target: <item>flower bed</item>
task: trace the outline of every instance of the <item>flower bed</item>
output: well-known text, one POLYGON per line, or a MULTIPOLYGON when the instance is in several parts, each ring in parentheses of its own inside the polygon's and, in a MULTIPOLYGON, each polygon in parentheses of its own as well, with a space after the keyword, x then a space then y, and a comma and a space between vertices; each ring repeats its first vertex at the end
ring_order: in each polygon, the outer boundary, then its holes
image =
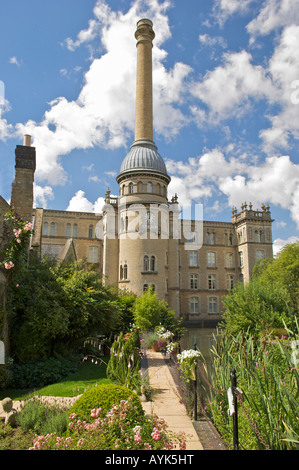
POLYGON ((110 411, 101 418, 101 409, 93 409, 90 414, 92 421, 88 422, 79 419, 75 413, 70 414, 69 431, 69 435, 60 436, 55 433, 49 434, 45 436, 39 436, 34 440, 33 445, 29 450, 160 450, 164 449, 171 450, 176 448, 180 450, 186 450, 186 444, 184 432, 174 433, 168 430, 165 421, 156 416, 144 415, 142 418, 130 398, 127 400, 123 400, 118 404, 113 406, 110 411))

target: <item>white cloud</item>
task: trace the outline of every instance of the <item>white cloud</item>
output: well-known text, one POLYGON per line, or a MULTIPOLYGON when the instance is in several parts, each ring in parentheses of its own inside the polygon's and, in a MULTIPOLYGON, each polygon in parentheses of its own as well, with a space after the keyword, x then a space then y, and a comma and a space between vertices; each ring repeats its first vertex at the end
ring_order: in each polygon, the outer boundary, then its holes
POLYGON ((227 197, 228 207, 239 206, 244 202, 251 202, 255 206, 259 206, 263 203, 269 203, 290 211, 291 216, 299 228, 299 165, 292 162, 289 156, 269 157, 261 164, 254 165, 233 157, 225 158, 224 154, 218 149, 214 149, 196 158, 189 158, 187 163, 171 161, 167 161, 167 168, 172 180, 169 186, 170 195, 177 193, 182 204, 186 204, 192 201, 204 203, 213 195, 221 193, 227 197))
POLYGON ((221 46, 219 47, 226 48, 227 46, 227 44, 224 38, 220 36, 212 36, 206 33, 205 34, 201 34, 199 35, 199 39, 200 43, 206 46, 212 47, 217 46, 221 46))
POLYGON ((34 206, 37 207, 47 208, 48 199, 49 200, 53 200, 54 196, 53 189, 49 186, 42 187, 36 184, 34 184, 34 206))
POLYGON ((254 38, 259 35, 266 35, 270 33, 274 30, 280 29, 287 26, 299 24, 299 0, 265 0, 261 9, 257 17, 252 20, 247 26, 247 30, 254 38))
POLYGON ((271 97, 275 94, 275 90, 263 67, 259 65, 252 65, 252 55, 244 50, 240 52, 224 54, 224 64, 217 67, 212 71, 208 71, 201 82, 194 83, 191 89, 191 94, 208 106, 208 112, 203 115, 203 110, 199 108, 195 105, 191 110, 200 123, 204 119, 208 119, 211 123, 219 122, 219 120, 230 118, 233 112, 234 117, 245 113, 253 100, 265 99, 271 97))
POLYGON ((70 37, 65 40, 66 45, 69 50, 73 51, 82 44, 88 42, 92 41, 96 36, 98 32, 98 28, 99 26, 97 21, 93 19, 89 21, 89 25, 87 29, 83 30, 82 30, 78 33, 77 40, 73 41, 70 37))
MULTIPOLYGON (((87 149, 95 146, 110 149, 128 146, 134 138, 135 105, 136 41, 134 37, 134 26, 139 19, 144 16, 152 18, 156 35, 153 52, 154 73, 156 77, 155 87, 155 127, 157 133, 163 133, 165 137, 175 135, 186 122, 182 113, 176 105, 181 102, 185 89, 185 79, 192 68, 183 64, 178 63, 169 71, 162 65, 167 53, 160 48, 164 41, 171 35, 166 12, 170 5, 169 0, 160 3, 156 0, 136 0, 126 13, 111 10, 104 0, 98 0, 94 9, 95 18, 89 22, 89 27, 79 33, 76 40, 71 41, 68 37, 68 47, 74 48, 96 37, 99 41, 100 47, 104 52, 100 57, 93 60, 85 74, 83 86, 77 99, 69 101, 64 97, 58 97, 51 102, 41 122, 28 121, 24 124, 20 123, 15 126, 19 136, 29 133, 32 137, 32 143, 37 149, 37 162, 36 177, 37 181, 52 185, 65 184, 67 177, 63 168, 61 157, 68 154, 74 149, 87 149)), ((60 73, 67 73, 66 68, 60 73)))
POLYGON ((215 2, 213 10, 218 22, 221 25, 231 16, 237 13, 242 14, 248 11, 248 8, 252 2, 256 0, 215 0, 215 2))
POLYGON ((88 200, 85 195, 85 191, 80 190, 76 192, 75 196, 72 197, 66 210, 68 211, 77 212, 87 212, 100 214, 102 211, 103 206, 105 203, 105 198, 101 197, 100 197, 93 203, 88 200))
POLYGON ((14 56, 10 58, 9 61, 10 63, 15 65, 20 66, 21 64, 21 62, 17 59, 18 58, 14 56))
POLYGON ((295 98, 299 92, 296 89, 296 83, 298 89, 299 67, 299 50, 298 46, 299 36, 299 26, 292 25, 284 29, 280 41, 271 58, 269 64, 269 71, 271 74, 273 82, 277 89, 276 100, 281 106, 281 111, 276 114, 269 117, 272 127, 261 131, 260 135, 264 142, 264 147, 266 151, 270 151, 274 148, 282 148, 286 149, 289 147, 290 137, 299 138, 299 123, 298 118, 299 104, 295 98))
POLYGON ((295 236, 292 236, 285 240, 279 238, 273 241, 273 253, 275 257, 286 245, 295 243, 299 242, 299 238, 295 236))

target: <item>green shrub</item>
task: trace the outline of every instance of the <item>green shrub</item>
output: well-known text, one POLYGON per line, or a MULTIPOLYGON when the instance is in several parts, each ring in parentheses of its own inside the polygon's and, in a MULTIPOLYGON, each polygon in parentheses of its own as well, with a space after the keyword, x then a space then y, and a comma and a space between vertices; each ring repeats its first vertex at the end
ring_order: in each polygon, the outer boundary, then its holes
POLYGON ((137 412, 140 416, 144 414, 140 399, 134 392, 126 387, 114 384, 107 384, 94 387, 83 394, 73 405, 70 410, 70 414, 74 413, 79 417, 87 421, 91 421, 90 410, 101 408, 100 416, 104 416, 114 405, 118 405, 121 400, 128 400, 129 397, 133 397, 132 404, 137 407, 137 412))
POLYGON ((78 365, 71 361, 52 358, 36 362, 32 361, 22 364, 14 364, 8 367, 10 375, 9 380, 9 387, 14 389, 23 388, 36 388, 57 382, 62 378, 78 369, 78 365))

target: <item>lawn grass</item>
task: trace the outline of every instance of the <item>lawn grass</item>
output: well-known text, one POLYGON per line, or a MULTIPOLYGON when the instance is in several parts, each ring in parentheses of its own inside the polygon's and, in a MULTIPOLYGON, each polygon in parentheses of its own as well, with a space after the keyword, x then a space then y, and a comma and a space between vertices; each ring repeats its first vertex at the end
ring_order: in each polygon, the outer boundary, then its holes
POLYGON ((26 396, 31 395, 57 396, 60 397, 73 397, 81 394, 86 390, 91 388, 96 385, 103 384, 107 384, 112 382, 106 377, 106 368, 110 357, 103 357, 103 361, 98 364, 87 362, 82 363, 77 371, 67 376, 57 383, 46 386, 42 388, 33 390, 31 389, 11 390, 13 389, 5 390, 0 392, 0 397, 1 401, 4 397, 9 397, 14 400, 21 400, 26 396))

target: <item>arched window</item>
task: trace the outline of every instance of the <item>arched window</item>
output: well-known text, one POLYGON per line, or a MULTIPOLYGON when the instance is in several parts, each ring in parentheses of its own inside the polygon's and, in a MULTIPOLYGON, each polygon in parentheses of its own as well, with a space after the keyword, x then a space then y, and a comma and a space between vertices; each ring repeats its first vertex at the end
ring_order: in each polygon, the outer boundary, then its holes
POLYGON ((143 270, 145 271, 149 271, 149 257, 146 255, 145 254, 143 261, 143 270))
POLYGON ((69 239, 71 236, 71 225, 69 222, 66 227, 66 235, 69 239))
POLYGON ((147 291, 148 289, 148 284, 144 284, 143 287, 143 292, 147 291))
POLYGON ((55 224, 56 223, 52 222, 50 228, 50 234, 51 236, 55 236, 55 224))
POLYGON ((153 191, 153 186, 151 182, 148 182, 147 185, 147 191, 148 193, 152 193, 153 191))
POLYGON ((133 187, 133 183, 129 183, 129 194, 133 194, 133 189, 134 191, 133 187))
POLYGON ((93 238, 93 225, 89 225, 88 233, 88 237, 91 238, 93 238))
POLYGON ((124 266, 120 265, 120 270, 119 277, 121 281, 123 278, 123 267, 124 266))
POLYGON ((43 227, 43 235, 46 236, 48 235, 48 222, 44 222, 43 227))
POLYGON ((123 279, 126 280, 128 279, 128 269, 127 264, 124 264, 123 271, 123 279))
POLYGON ((73 227, 73 237, 77 237, 77 224, 74 224, 73 227))
POLYGON ((155 256, 151 256, 150 269, 151 271, 155 271, 156 267, 156 261, 155 256))

